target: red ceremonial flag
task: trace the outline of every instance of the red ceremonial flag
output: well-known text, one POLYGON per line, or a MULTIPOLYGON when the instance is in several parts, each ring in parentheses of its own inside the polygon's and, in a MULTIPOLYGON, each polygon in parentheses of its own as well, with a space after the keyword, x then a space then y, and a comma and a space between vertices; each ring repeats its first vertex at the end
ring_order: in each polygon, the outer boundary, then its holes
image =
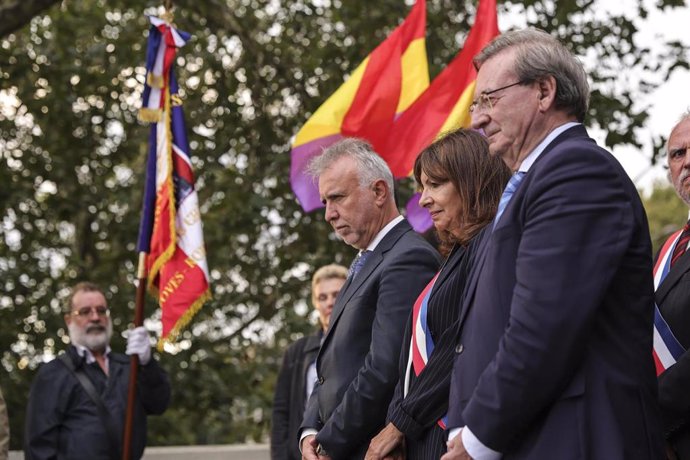
POLYGON ((432 142, 441 134, 470 124, 469 107, 472 101, 476 76, 476 70, 472 62, 475 55, 499 33, 497 21, 496 0, 480 0, 474 24, 469 33, 462 50, 440 74, 434 79, 426 90, 396 121, 388 137, 386 145, 380 152, 391 168, 395 178, 407 177, 411 173, 414 162, 421 150, 432 142))
POLYGON ((148 285, 156 295, 162 311, 162 335, 158 345, 161 350, 164 343, 174 341, 180 331, 210 296, 209 277, 197 195, 194 184, 194 179, 182 105, 174 72, 174 60, 177 48, 182 47, 189 38, 189 34, 178 30, 158 18, 151 17, 152 26, 150 30, 147 54, 147 76, 140 118, 152 122, 143 207, 138 246, 138 252, 146 254, 146 266, 148 274, 148 285))
POLYGON ((322 149, 345 137, 358 137, 368 140, 377 151, 384 148, 397 115, 405 111, 427 87, 429 82, 425 44, 426 12, 425 0, 418 0, 403 23, 394 30, 353 72, 344 84, 323 103, 298 132, 292 144, 290 180, 294 192, 306 212, 322 207, 315 182, 305 171, 310 160, 321 153, 322 149))

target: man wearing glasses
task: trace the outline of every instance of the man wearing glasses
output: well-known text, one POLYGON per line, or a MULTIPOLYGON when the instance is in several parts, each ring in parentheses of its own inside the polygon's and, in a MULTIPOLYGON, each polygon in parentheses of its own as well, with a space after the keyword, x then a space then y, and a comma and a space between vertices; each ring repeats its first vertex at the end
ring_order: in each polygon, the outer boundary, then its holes
MULTIPOLYGON (((90 459, 116 459, 120 457, 127 403, 130 363, 128 356, 112 352, 109 345, 113 330, 107 302, 103 291, 93 283, 84 282, 76 285, 68 298, 64 317, 68 330, 71 344, 65 354, 41 367, 32 385, 27 410, 25 440, 25 456, 26 460, 51 458, 90 459)), ((139 327, 128 332, 126 354, 139 356, 138 389, 132 434, 132 458, 138 459, 142 456, 146 442, 146 415, 162 414, 168 406, 170 398, 170 385, 167 375, 152 358, 148 333, 145 328, 139 327)))
POLYGON ((469 459, 652 460, 664 458, 652 355, 653 290, 651 245, 646 216, 635 186, 615 158, 589 137, 583 124, 588 110, 589 88, 583 66, 563 44, 545 32, 532 29, 508 32, 497 37, 474 58, 477 74, 471 126, 487 135, 490 153, 500 157, 514 172, 500 201, 496 217, 480 241, 461 307, 448 413, 449 451, 441 460, 469 459))

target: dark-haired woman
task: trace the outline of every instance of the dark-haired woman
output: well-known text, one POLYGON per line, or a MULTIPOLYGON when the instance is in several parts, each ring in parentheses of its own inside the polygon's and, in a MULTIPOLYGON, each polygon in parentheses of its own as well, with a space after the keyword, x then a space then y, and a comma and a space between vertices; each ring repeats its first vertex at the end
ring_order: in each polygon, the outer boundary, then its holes
POLYGON ((464 285, 473 259, 475 238, 484 227, 491 222, 496 212, 501 195, 511 173, 502 160, 489 154, 487 140, 480 134, 471 130, 459 129, 436 141, 421 152, 414 165, 414 175, 422 191, 419 203, 429 211, 447 259, 439 272, 417 299, 406 331, 400 361, 400 378, 388 412, 388 424, 371 442, 365 459, 405 458, 413 460, 436 459, 446 452, 444 416, 447 410, 450 382, 454 353, 456 328, 464 285))

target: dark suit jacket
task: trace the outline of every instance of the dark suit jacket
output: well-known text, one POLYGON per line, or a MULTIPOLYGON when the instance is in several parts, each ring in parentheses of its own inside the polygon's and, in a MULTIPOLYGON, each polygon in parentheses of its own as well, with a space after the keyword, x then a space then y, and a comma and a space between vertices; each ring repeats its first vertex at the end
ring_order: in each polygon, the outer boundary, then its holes
POLYGON ((308 368, 316 360, 323 332, 321 328, 317 333, 301 338, 289 346, 284 355, 276 384, 273 404, 271 438, 271 460, 300 460, 301 456, 298 445, 295 441, 299 436, 299 428, 302 422, 306 401, 306 381, 308 368))
POLYGON ((452 367, 459 310, 458 306, 464 287, 472 251, 461 247, 456 247, 449 256, 434 284, 428 303, 427 323, 435 346, 427 364, 418 377, 411 369, 409 391, 403 398, 403 392, 412 336, 412 314, 410 314, 404 335, 399 364, 399 380, 396 386, 394 395, 388 410, 388 420, 405 434, 407 458, 418 460, 430 459, 437 460, 446 451, 445 432, 436 422, 447 412, 452 367))
MULTIPOLYGON (((676 363, 659 376, 659 398, 665 434, 670 443, 677 453, 680 460, 690 459, 690 351, 686 351, 676 363)), ((655 299, 661 313, 674 335, 686 350, 690 349, 690 250, 677 261, 655 293, 655 299)))
POLYGON ((437 252, 413 230, 406 220, 394 227, 377 246, 355 278, 346 282, 337 299, 326 335, 317 359, 318 382, 308 403, 302 428, 313 428, 318 430, 317 440, 335 460, 363 458, 370 440, 384 425, 386 414, 398 376, 397 366, 406 321, 415 299, 438 269, 440 258, 437 252))
POLYGON ((562 132, 533 164, 494 229, 486 233, 468 281, 468 292, 461 311, 459 338, 452 379, 449 409, 449 427, 468 426, 482 443, 504 454, 504 459, 599 459, 604 460, 661 459, 663 454, 655 373, 651 354, 653 295, 651 246, 646 217, 636 189, 618 162, 591 139, 581 125, 562 132))

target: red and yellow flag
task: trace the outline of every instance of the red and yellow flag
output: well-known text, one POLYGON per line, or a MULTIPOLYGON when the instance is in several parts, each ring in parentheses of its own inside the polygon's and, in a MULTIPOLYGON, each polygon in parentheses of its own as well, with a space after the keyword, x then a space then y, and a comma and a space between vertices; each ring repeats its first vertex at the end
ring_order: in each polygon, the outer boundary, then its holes
POLYGON ((396 117, 407 109, 428 86, 429 80, 425 44, 426 10, 425 0, 418 0, 403 23, 360 64, 345 83, 319 107, 297 134, 292 148, 290 179, 293 190, 303 208, 308 212, 322 206, 314 180, 306 174, 305 169, 311 159, 321 153, 322 149, 344 137, 358 137, 368 140, 377 151, 385 147, 396 117))
POLYGON ((434 80, 422 95, 398 118, 389 134, 386 145, 379 152, 387 162, 396 178, 406 177, 411 173, 414 162, 421 150, 435 140, 440 134, 456 129, 469 126, 470 120, 469 107, 472 101, 476 76, 476 70, 472 62, 475 55, 499 33, 497 21, 496 0, 480 0, 474 24, 469 33, 462 50, 434 80))

